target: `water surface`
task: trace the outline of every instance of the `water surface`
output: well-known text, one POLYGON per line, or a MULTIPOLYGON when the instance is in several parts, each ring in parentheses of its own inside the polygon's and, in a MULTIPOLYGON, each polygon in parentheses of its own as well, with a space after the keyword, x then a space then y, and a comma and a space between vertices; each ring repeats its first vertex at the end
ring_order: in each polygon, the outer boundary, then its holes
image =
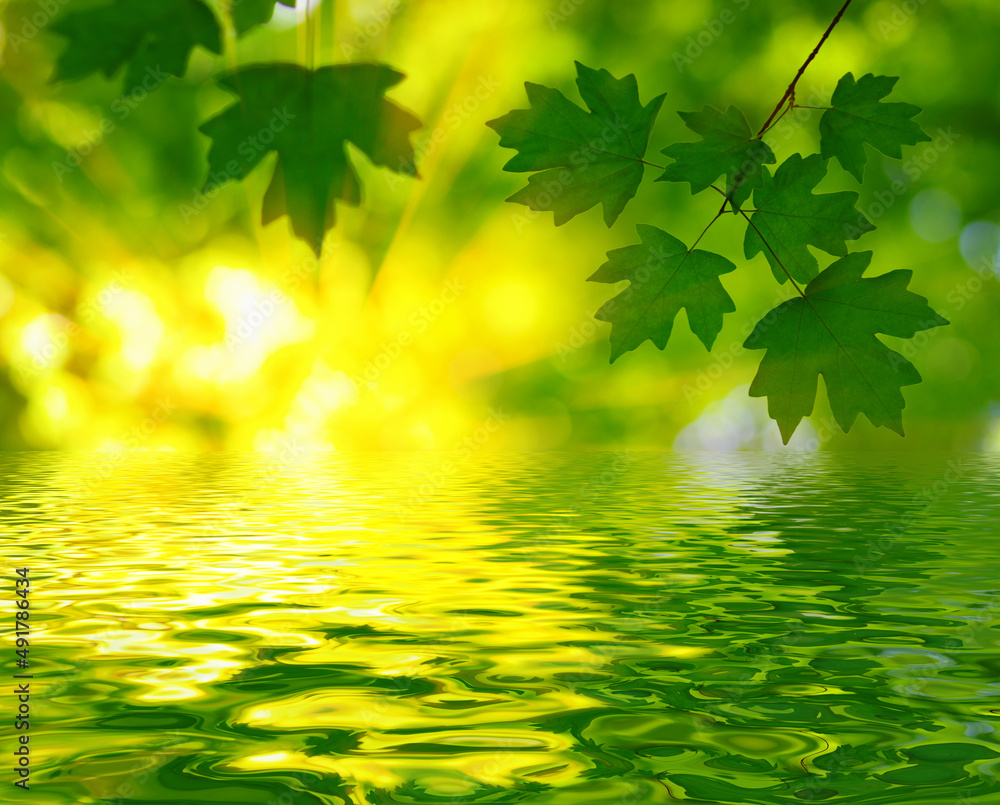
POLYGON ((405 803, 523 803, 527 805, 612 805, 670 803, 1000 803, 1000 554, 1000 459, 982 455, 885 456, 595 453, 518 455, 327 455, 306 459, 229 456, 20 454, 0 458, 0 521, 8 579, 16 566, 31 568, 32 773, 30 793, 5 785, 4 800, 41 803, 341 805, 405 803))

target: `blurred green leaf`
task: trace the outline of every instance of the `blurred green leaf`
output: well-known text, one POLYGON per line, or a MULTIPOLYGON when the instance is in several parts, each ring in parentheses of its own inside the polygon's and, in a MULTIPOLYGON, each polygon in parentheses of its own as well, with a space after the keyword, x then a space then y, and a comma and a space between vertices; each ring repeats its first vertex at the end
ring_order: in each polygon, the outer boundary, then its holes
POLYGON ((760 322, 744 343, 746 349, 767 349, 749 393, 754 397, 767 396, 769 415, 777 421, 786 444, 802 419, 812 412, 820 373, 824 380, 834 417, 846 433, 861 412, 876 426, 885 426, 903 435, 902 410, 905 405, 900 388, 921 382, 921 377, 911 363, 875 337, 877 333, 910 339, 918 332, 949 323, 928 306, 925 298, 906 290, 913 272, 901 269, 873 278, 862 278, 873 254, 869 251, 850 254, 828 267, 807 286, 803 296, 786 301, 760 322))
POLYGON ((761 165, 774 163, 776 159, 769 146, 753 136, 744 115, 732 105, 724 114, 710 105, 698 112, 678 112, 690 130, 704 136, 700 142, 672 144, 660 152, 676 161, 667 167, 657 181, 690 182, 692 195, 708 188, 722 173, 727 175, 726 196, 732 203, 734 210, 738 211, 753 189, 761 187, 763 179, 761 165))
POLYGON ((812 190, 826 174, 828 168, 822 157, 816 153, 803 159, 800 154, 794 154, 779 166, 773 177, 762 167, 763 183, 754 193, 755 210, 745 236, 744 253, 748 259, 763 251, 777 280, 783 284, 789 276, 796 281, 808 282, 818 274, 818 262, 806 246, 811 245, 836 256, 847 255, 846 242, 876 228, 854 206, 859 197, 857 193, 847 191, 828 194, 814 194, 812 190))
POLYGON ((406 175, 416 175, 415 158, 409 135, 421 127, 420 120, 385 98, 384 92, 404 79, 404 75, 384 65, 360 64, 329 66, 312 71, 289 63, 245 67, 219 80, 219 85, 238 97, 238 101, 200 127, 214 141, 209 153, 210 181, 241 179, 272 150, 279 156, 272 181, 263 200, 263 223, 269 223, 284 215, 289 215, 294 232, 319 254, 326 230, 335 224, 335 200, 358 206, 362 196, 362 187, 344 148, 349 141, 363 151, 373 163, 406 175))
POLYGON ((506 199, 539 211, 553 211, 556 226, 602 202, 605 222, 610 227, 636 192, 643 177, 643 160, 652 127, 666 94, 658 96, 643 108, 634 74, 617 80, 606 70, 595 70, 576 62, 579 91, 590 112, 573 103, 557 90, 528 82, 524 84, 532 107, 527 110, 516 110, 486 123, 500 135, 500 146, 520 151, 503 168, 511 172, 542 171, 530 177, 528 186, 506 199))
POLYGON ((110 79, 123 65, 127 65, 124 92, 128 93, 140 87, 149 91, 159 86, 168 75, 181 76, 185 73, 190 55, 195 46, 199 44, 215 54, 221 54, 221 33, 213 11, 201 0, 115 0, 113 4, 72 12, 52 23, 51 30, 69 38, 69 45, 59 57, 53 81, 78 79, 98 71, 110 79))
POLYGON ((238 34, 242 35, 257 26, 265 24, 272 19, 276 2, 288 7, 295 7, 296 0, 231 0, 230 7, 234 26, 238 34))
POLYGON ((861 182, 867 158, 864 149, 864 143, 868 143, 887 156, 901 158, 901 146, 931 141, 917 123, 910 119, 922 111, 919 107, 906 103, 882 103, 881 99, 889 95, 899 77, 866 75, 856 82, 852 74, 848 72, 839 82, 832 96, 832 108, 824 113, 820 121, 821 151, 824 160, 835 156, 844 168, 861 182))
POLYGON ((589 280, 597 282, 614 283, 629 279, 630 286, 603 306, 595 315, 598 320, 611 322, 613 326, 610 338, 612 362, 625 352, 636 348, 649 338, 661 350, 667 345, 675 317, 682 308, 686 308, 689 325, 709 351, 722 327, 724 313, 735 311, 735 305, 719 280, 719 276, 735 270, 736 266, 722 256, 702 250, 690 250, 678 239, 654 226, 639 224, 637 228, 642 243, 609 252, 607 260, 589 280))

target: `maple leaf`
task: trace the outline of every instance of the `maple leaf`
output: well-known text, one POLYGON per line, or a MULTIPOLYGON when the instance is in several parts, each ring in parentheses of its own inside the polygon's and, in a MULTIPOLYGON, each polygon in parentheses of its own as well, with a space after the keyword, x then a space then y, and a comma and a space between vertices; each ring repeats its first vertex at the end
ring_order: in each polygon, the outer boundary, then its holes
POLYGON ((827 172, 827 164, 818 153, 804 158, 795 153, 779 166, 773 177, 762 167, 763 183, 754 192, 755 211, 750 219, 744 241, 744 252, 748 260, 760 252, 764 253, 777 280, 783 284, 790 275, 795 281, 808 282, 818 274, 818 260, 809 251, 808 244, 835 256, 847 255, 846 241, 855 239, 876 227, 854 207, 859 197, 857 193, 848 191, 816 195, 812 191, 827 172))
POLYGON ((110 78, 124 65, 128 65, 123 92, 128 93, 140 87, 150 91, 159 85, 167 74, 179 77, 185 73, 190 55, 195 46, 199 45, 216 54, 221 54, 221 34, 217 20, 209 7, 201 0, 116 0, 108 5, 71 12, 51 24, 50 29, 70 39, 69 44, 58 59, 53 81, 78 79, 98 71, 110 78))
POLYGON ((296 0, 231 0, 230 8, 234 26, 240 36, 255 27, 267 23, 272 19, 276 2, 288 7, 295 7, 296 0))
POLYGON ((500 135, 500 146, 519 150, 503 167, 508 172, 542 171, 531 176, 528 186, 506 199, 539 211, 554 211, 554 224, 559 225, 602 202, 605 223, 610 227, 636 192, 643 177, 643 160, 652 127, 665 95, 659 95, 643 108, 639 99, 637 83, 634 74, 617 80, 606 70, 593 70, 576 61, 578 89, 590 112, 573 103, 557 90, 528 82, 525 85, 531 109, 515 110, 486 124, 500 135))
POLYGON ((326 66, 313 71, 291 63, 247 66, 219 80, 219 85, 238 97, 238 101, 199 128, 213 140, 209 154, 210 180, 216 184, 243 177, 271 151, 279 153, 274 175, 264 198, 262 220, 265 225, 286 214, 291 218, 293 231, 319 254, 325 232, 335 224, 335 200, 358 206, 362 195, 361 185, 345 150, 348 141, 367 155, 371 162, 403 174, 417 176, 410 134, 422 126, 417 118, 383 97, 385 92, 404 78, 403 74, 383 64, 357 64, 326 66))
POLYGON ((895 158, 902 158, 901 145, 913 145, 931 140, 916 122, 910 119, 922 111, 919 107, 906 103, 882 103, 881 99, 889 95, 899 77, 865 75, 856 82, 852 73, 847 73, 838 83, 831 100, 832 107, 820 119, 821 153, 825 160, 835 156, 844 168, 861 182, 866 161, 864 143, 868 143, 885 155, 895 158))
POLYGON ((732 105, 724 113, 707 105, 699 112, 678 112, 688 128, 704 137, 700 142, 672 144, 660 152, 674 160, 656 181, 690 182, 692 195, 707 188, 721 175, 727 175, 726 194, 736 212, 749 197, 752 190, 761 186, 763 180, 761 165, 775 163, 776 159, 769 146, 759 139, 755 139, 743 114, 732 105))
POLYGON ((822 374, 834 417, 845 433, 850 429, 860 412, 876 426, 886 426, 903 436, 902 411, 905 404, 900 388, 921 382, 919 373, 908 360, 885 345, 875 334, 911 338, 918 332, 949 323, 928 306, 925 298, 906 290, 913 272, 899 269, 870 279, 862 276, 871 261, 872 252, 855 252, 833 263, 808 284, 802 296, 784 302, 763 319, 745 341, 744 348, 767 350, 749 390, 750 396, 767 396, 769 415, 778 422, 784 442, 788 442, 802 418, 812 413, 820 373, 822 374))
POLYGON ((678 239, 654 226, 641 224, 636 227, 642 244, 609 251, 606 262, 588 280, 597 282, 614 283, 629 279, 630 285, 622 293, 605 303, 595 316, 598 320, 611 322, 611 361, 649 339, 660 349, 664 349, 670 336, 674 320, 681 308, 686 308, 690 328, 709 350, 722 327, 723 315, 736 309, 718 277, 736 269, 735 265, 720 255, 698 249, 690 250, 678 239))

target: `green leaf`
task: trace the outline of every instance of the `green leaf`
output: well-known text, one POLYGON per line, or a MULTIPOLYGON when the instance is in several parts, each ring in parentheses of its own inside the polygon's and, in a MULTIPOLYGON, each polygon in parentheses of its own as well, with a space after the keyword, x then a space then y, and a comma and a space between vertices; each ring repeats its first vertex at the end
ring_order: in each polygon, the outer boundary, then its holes
POLYGON ((804 158, 795 153, 779 166, 772 178, 764 167, 762 186, 754 191, 754 203, 757 209, 752 216, 744 239, 744 252, 748 260, 760 252, 764 253, 777 280, 782 283, 790 276, 798 282, 808 282, 818 274, 819 264, 806 246, 812 245, 834 256, 847 255, 846 241, 855 239, 876 228, 854 206, 860 196, 849 191, 818 195, 811 192, 827 173, 827 165, 818 153, 804 158))
POLYGON ((709 350, 722 327, 723 315, 736 307, 719 280, 719 276, 735 270, 735 265, 720 255, 701 250, 689 250, 680 240, 653 226, 639 224, 637 228, 642 244, 609 251, 607 260, 589 280, 610 283, 629 280, 631 284, 622 293, 607 302, 595 315, 598 320, 611 322, 613 326, 610 338, 612 362, 625 352, 636 348, 649 338, 661 350, 667 345, 674 320, 681 308, 686 308, 690 328, 709 350))
POLYGON ((234 26, 238 34, 242 35, 253 28, 267 23, 272 19, 276 2, 288 7, 295 7, 296 0, 230 0, 231 13, 234 26))
POLYGON ((210 181, 215 184, 244 177, 270 150, 279 153, 274 176, 264 198, 263 221, 264 225, 287 213, 295 233, 319 253, 325 232, 335 224, 335 199, 355 206, 361 202, 361 185, 345 150, 347 141, 358 147, 373 163, 403 174, 416 175, 415 158, 409 135, 422 126, 419 120, 384 97, 385 92, 405 77, 386 65, 360 64, 328 66, 312 71, 292 64, 270 64, 245 67, 219 80, 219 85, 237 96, 239 100, 199 129, 214 140, 209 153, 210 181))
POLYGON ((726 194, 736 212, 749 197, 752 190, 761 186, 763 179, 761 165, 775 163, 776 159, 769 146, 761 140, 753 138, 750 128, 743 114, 732 105, 724 114, 709 105, 699 112, 678 112, 690 130, 704 136, 700 142, 673 144, 660 152, 676 161, 667 167, 657 181, 688 181, 693 195, 707 188, 722 174, 727 175, 726 194))
POLYGON ((744 343, 746 349, 767 349, 749 393, 754 397, 767 396, 769 415, 778 422, 786 444, 802 418, 812 413, 820 373, 824 379, 833 414, 845 433, 850 429, 859 413, 864 413, 874 426, 886 426, 903 436, 902 411, 905 404, 900 388, 921 382, 920 375, 908 360, 890 349, 876 337, 877 333, 903 338, 913 337, 917 332, 949 323, 928 306, 925 299, 905 289, 913 272, 899 269, 874 278, 862 278, 873 254, 869 252, 852 253, 829 266, 806 287, 804 296, 785 301, 760 322, 744 343))
POLYGON ((515 110, 486 124, 500 135, 500 146, 520 151, 503 166, 507 172, 542 171, 530 176, 528 186, 506 199, 539 211, 553 211, 556 226, 602 202, 605 222, 610 227, 636 192, 643 177, 643 159, 652 127, 665 95, 656 96, 646 107, 641 106, 635 75, 616 80, 607 70, 594 70, 576 62, 579 91, 590 112, 573 103, 557 90, 528 82, 524 85, 531 105, 529 110, 515 110))
POLYGON ((858 180, 862 181, 866 157, 864 143, 868 143, 885 155, 895 158, 902 158, 901 146, 927 142, 931 139, 912 118, 922 111, 919 107, 906 103, 880 103, 881 99, 889 95, 899 77, 866 75, 856 82, 852 74, 848 72, 839 82, 832 96, 832 108, 825 112, 820 121, 821 151, 824 160, 835 156, 844 168, 858 180))
POLYGON ((128 93, 140 87, 150 91, 161 84, 168 74, 180 77, 185 73, 191 52, 197 44, 213 52, 221 55, 221 33, 216 19, 209 7, 201 0, 116 0, 109 5, 72 12, 52 23, 51 30, 69 38, 69 44, 57 61, 53 81, 78 79, 98 71, 110 78, 124 65, 128 65, 123 92, 128 93))

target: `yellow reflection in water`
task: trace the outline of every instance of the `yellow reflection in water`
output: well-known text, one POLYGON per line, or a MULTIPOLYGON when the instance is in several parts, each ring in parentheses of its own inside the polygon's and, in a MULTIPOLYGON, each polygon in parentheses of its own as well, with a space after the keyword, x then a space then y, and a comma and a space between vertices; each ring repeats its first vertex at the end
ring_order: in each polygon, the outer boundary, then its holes
MULTIPOLYGON (((361 465, 294 464, 258 473, 261 461, 225 463, 201 472, 184 457, 161 462, 123 458, 72 501, 55 497, 45 504, 53 513, 73 507, 77 519, 58 533, 56 577, 39 589, 39 607, 61 602, 45 640, 67 656, 87 657, 93 684, 113 686, 115 704, 197 713, 229 734, 271 735, 269 743, 232 741, 222 751, 221 766, 234 771, 278 767, 335 774, 364 790, 415 783, 436 794, 535 780, 555 787, 577 779, 592 766, 571 734, 546 727, 550 719, 603 707, 606 703, 571 680, 612 672, 619 663, 696 658, 710 651, 618 630, 634 622, 588 594, 608 548, 603 541, 510 544, 481 522, 481 497, 447 486, 405 520, 386 504, 401 490, 418 485, 428 469, 413 461, 399 474, 361 465), (346 752, 308 752, 303 740, 317 730, 355 736, 346 752), (113 523, 96 513, 119 511, 113 523)), ((79 460, 66 458, 61 472, 68 485, 87 475, 79 460)), ((59 719, 70 703, 54 697, 48 718, 59 719)), ((624 568, 599 570, 606 580, 627 577, 624 568)))

